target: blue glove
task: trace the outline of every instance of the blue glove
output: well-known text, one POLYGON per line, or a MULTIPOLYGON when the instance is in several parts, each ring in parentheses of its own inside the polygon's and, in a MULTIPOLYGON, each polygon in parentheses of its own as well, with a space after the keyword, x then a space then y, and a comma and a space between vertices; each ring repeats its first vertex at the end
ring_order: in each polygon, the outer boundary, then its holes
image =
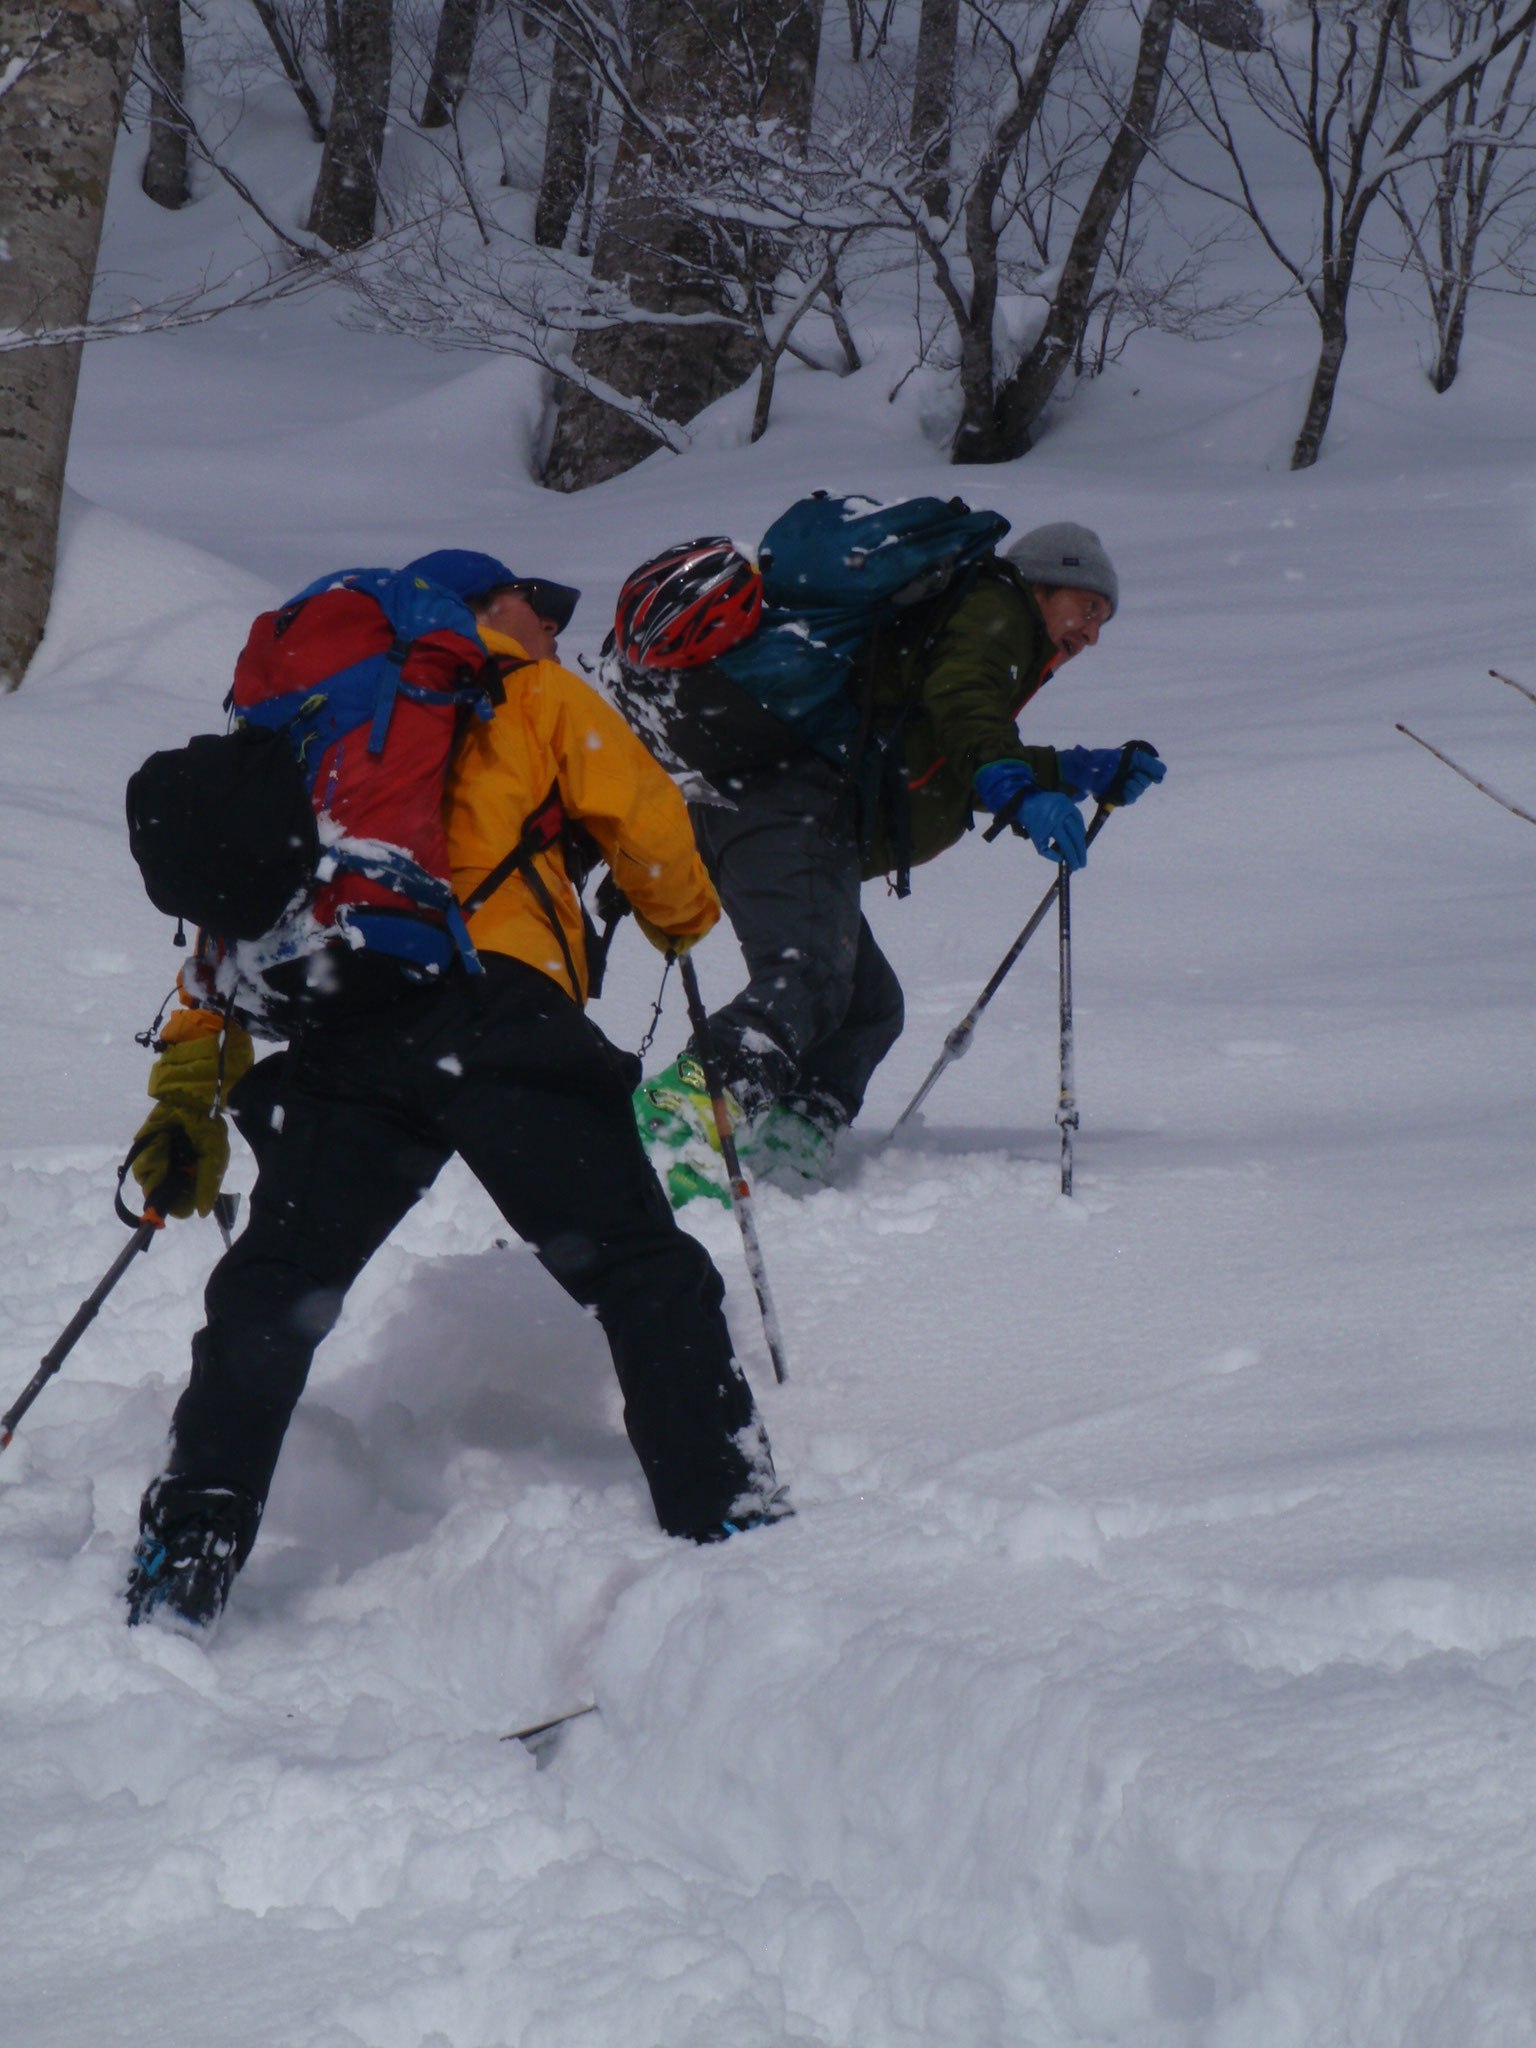
POLYGON ((1018 812, 1018 819, 1039 854, 1048 859, 1064 862, 1070 872, 1085 867, 1087 855, 1086 831, 1080 814, 1073 801, 1063 793, 1037 791, 1025 798, 1018 812))
POLYGON ((1090 796, 1101 800, 1120 769, 1121 749, 1093 749, 1075 747, 1056 750, 1062 787, 1078 798, 1090 796))
POLYGON ((1037 787, 1034 776, 1025 762, 1015 759, 1006 759, 990 763, 977 770, 973 779, 973 787, 982 806, 994 814, 1003 810, 1017 794, 1033 792, 1037 787))
MULTIPOLYGON (((1063 787, 1079 795, 1089 795, 1102 800, 1112 787, 1120 770, 1124 749, 1090 749, 1078 747, 1058 751, 1059 769, 1063 787)), ((1163 781, 1167 766, 1156 754, 1135 745, 1129 760, 1123 787, 1116 792, 1114 801, 1121 806, 1131 803, 1151 785, 1163 781)))
MULTIPOLYGON (((1086 861, 1086 831, 1075 805, 1065 794, 1040 791, 1026 762, 1004 760, 984 765, 972 779, 979 801, 993 813, 1001 812, 1022 792, 1023 796, 1013 816, 1043 857, 1065 861, 1070 871, 1082 868, 1086 861)), ((1118 763, 1118 752, 1112 758, 1118 763)))

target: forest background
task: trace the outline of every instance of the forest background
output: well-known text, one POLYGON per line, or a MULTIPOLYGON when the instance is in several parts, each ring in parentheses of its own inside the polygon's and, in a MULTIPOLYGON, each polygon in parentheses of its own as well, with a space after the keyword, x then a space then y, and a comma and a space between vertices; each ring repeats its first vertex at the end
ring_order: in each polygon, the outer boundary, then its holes
POLYGON ((754 384, 750 439, 765 432, 785 357, 845 377, 863 366, 855 330, 865 302, 903 299, 917 339, 911 370, 937 369, 954 388, 944 440, 961 466, 1013 460, 1026 453, 1064 392, 1116 359, 1137 330, 1216 335, 1294 297, 1316 317, 1319 356, 1289 459, 1306 468, 1322 447, 1348 342, 1351 294, 1395 295, 1418 309, 1432 334, 1432 384, 1450 389, 1475 295, 1526 292, 1536 205, 1531 50, 1536 0, 1313 0, 1264 12, 1255 0, 1030 0, 847 0, 846 20, 822 0, 550 0, 506 8, 449 0, 436 12, 393 0, 148 0, 6 0, 0 15, 1 402, 12 425, 0 455, 0 567, 8 593, 0 681, 18 683, 44 627, 81 340, 182 324, 340 281, 363 322, 445 347, 512 353, 550 372, 549 408, 533 463, 547 487, 578 491, 691 439, 692 422, 733 389, 754 384), (160 281, 93 275, 119 113, 146 133, 141 189, 198 237, 196 195, 222 179, 243 201, 260 257, 167 294, 160 281), (278 83, 291 92, 290 146, 255 172, 241 166, 278 83), (1233 245, 1268 254, 1265 285, 1234 279, 1233 245))

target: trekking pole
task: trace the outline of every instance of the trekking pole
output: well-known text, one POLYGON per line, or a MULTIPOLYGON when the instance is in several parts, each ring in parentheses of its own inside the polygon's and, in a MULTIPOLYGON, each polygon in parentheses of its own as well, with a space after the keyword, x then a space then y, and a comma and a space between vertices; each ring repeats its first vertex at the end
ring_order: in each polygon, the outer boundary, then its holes
MULTIPOLYGON (((968 1051, 978 1021, 1057 897, 1057 884, 1053 883, 965 1017, 946 1036, 942 1050, 919 1089, 896 1120, 892 1135, 918 1110, 944 1071, 968 1051)), ((1101 809, 1090 826, 1087 840, 1090 845, 1108 812, 1101 809)))
POLYGON ((727 1172, 729 1190, 741 1233, 746 1262, 756 1292, 766 1341, 778 1385, 789 1380, 779 1319, 771 1295, 757 1232, 749 1187, 741 1169, 715 1059, 712 1037, 693 962, 685 953, 677 957, 699 1064, 703 1069, 721 1151, 727 1172))
POLYGON ((146 1250, 165 1220, 149 1208, 144 1219, 91 1294, 84 1300, 51 1349, 45 1354, 38 1369, 24 1391, 0 1419, 0 1452, 11 1444, 15 1428, 49 1380, 59 1371, 64 1361, 137 1254, 146 1250))
MULTIPOLYGON (((944 1071, 969 1050, 976 1025, 1056 899, 1058 884, 1053 883, 964 1018, 947 1034, 940 1054, 918 1090, 892 1126, 891 1138, 918 1110, 944 1071)), ((1121 766, 1114 781, 1097 808, 1086 835, 1086 844, 1091 846, 1113 810, 1120 806, 1120 791, 1134 751, 1157 752, 1149 743, 1132 740, 1121 749, 1121 766)), ((998 815, 983 836, 990 842, 1011 824, 1022 796, 998 815)))
POLYGON ((16 1427, 48 1382, 55 1376, 110 1294, 139 1253, 146 1251, 164 1225, 177 1189, 178 1178, 196 1166, 176 1144, 178 1134, 173 1126, 170 1141, 171 1166, 164 1180, 146 1204, 142 1217, 134 1217, 121 1200, 122 1181, 142 1144, 136 1144, 119 1171, 116 1209, 133 1227, 133 1235, 46 1354, 22 1394, 0 1418, 0 1453, 10 1446, 16 1427))
POLYGON ((1071 977, 1070 926, 1070 872, 1063 862, 1057 884, 1059 942, 1059 1001, 1060 1047, 1059 1091, 1056 1119, 1061 1131, 1061 1192, 1070 1198, 1073 1191, 1073 1160, 1074 1138, 1079 1122, 1075 1090, 1074 1034, 1071 977))

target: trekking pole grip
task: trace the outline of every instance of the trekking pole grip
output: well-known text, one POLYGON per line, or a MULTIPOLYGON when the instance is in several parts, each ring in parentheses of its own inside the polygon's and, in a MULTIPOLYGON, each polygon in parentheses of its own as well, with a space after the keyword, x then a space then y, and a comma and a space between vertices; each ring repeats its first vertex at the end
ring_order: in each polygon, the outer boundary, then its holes
POLYGON ((1036 791, 1026 786, 1015 791, 995 814, 992 822, 983 832, 983 840, 987 843, 993 842, 1006 830, 1012 827, 1022 833, 1023 828, 1017 825, 1018 816, 1023 804, 1036 791))
POLYGON ((1134 757, 1138 752, 1150 755, 1155 759, 1161 759, 1156 747, 1149 742, 1134 739, 1126 742, 1120 750, 1120 763, 1112 780, 1101 801, 1106 807, 1119 807, 1123 805, 1125 786, 1129 778, 1134 757))
POLYGON ((163 1131, 143 1132, 136 1138, 118 1169, 114 1208, 120 1220, 136 1230, 147 1224, 156 1229, 163 1228, 174 1202, 195 1181, 197 1158, 189 1138, 179 1126, 170 1123, 163 1131), (135 1160, 164 1134, 168 1140, 168 1169, 160 1184, 148 1195, 142 1215, 135 1215, 127 1206, 122 1192, 125 1179, 135 1160))
MULTIPOLYGON (((1123 806, 1125 786, 1130 774, 1134 756, 1139 752, 1161 759, 1156 747, 1149 742, 1134 739, 1125 743, 1120 750, 1120 760, 1114 776, 1100 800, 1095 824, 1106 811, 1123 806)), ((1019 810, 1033 791, 1027 788, 1016 791, 996 814, 982 835, 985 842, 990 843, 1011 827, 1022 832, 1017 822, 1019 810)))

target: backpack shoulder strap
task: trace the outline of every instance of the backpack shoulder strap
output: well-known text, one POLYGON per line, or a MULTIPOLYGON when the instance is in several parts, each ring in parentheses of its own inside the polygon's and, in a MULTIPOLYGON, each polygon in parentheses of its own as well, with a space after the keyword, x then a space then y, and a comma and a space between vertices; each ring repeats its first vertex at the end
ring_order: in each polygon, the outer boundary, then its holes
POLYGON ((480 910, 515 872, 522 876, 557 940, 574 995, 579 1002, 583 984, 555 904, 542 875, 538 871, 535 856, 559 843, 567 818, 557 779, 539 806, 526 818, 519 841, 458 907, 466 921, 480 910))
POLYGON ((533 854, 546 851, 559 840, 566 815, 556 779, 543 801, 526 819, 518 842, 491 870, 459 906, 466 918, 477 913, 514 873, 531 866, 533 854))

